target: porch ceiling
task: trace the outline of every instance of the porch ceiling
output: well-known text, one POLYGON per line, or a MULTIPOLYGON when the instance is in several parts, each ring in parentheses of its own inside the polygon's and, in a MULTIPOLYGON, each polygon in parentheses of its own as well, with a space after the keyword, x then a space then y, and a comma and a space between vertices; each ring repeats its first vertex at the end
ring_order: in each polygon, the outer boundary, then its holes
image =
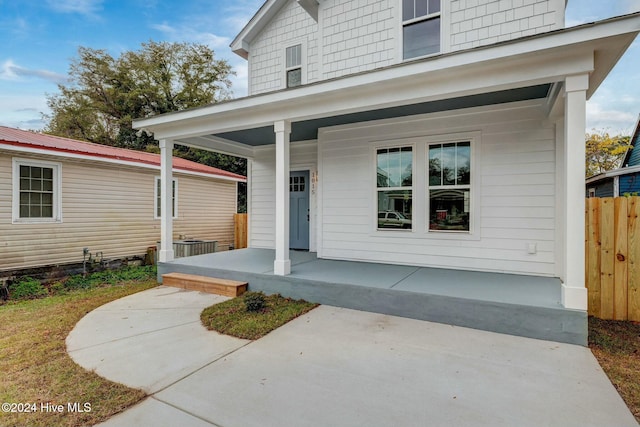
MULTIPOLYGON (((455 110, 467 108, 547 98, 551 92, 551 83, 532 86, 440 100, 359 112, 355 113, 335 115, 322 118, 292 122, 290 138, 292 142, 317 139, 318 129, 325 127, 416 115, 421 114, 455 110)), ((252 146, 257 146, 275 144, 275 136, 272 125, 216 134, 212 136, 235 142, 252 146)))

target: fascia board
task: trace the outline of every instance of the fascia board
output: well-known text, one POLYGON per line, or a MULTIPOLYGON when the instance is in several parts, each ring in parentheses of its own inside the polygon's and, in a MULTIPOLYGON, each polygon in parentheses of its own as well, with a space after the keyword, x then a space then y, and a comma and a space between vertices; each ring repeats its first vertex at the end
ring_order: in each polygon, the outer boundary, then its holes
POLYGON ((632 173, 640 172, 640 166, 631 166, 633 167, 628 167, 616 169, 611 171, 605 172, 606 177, 611 177, 624 175, 632 173))
POLYGON ((231 50, 235 53, 246 59, 247 59, 250 45, 252 41, 275 16, 280 9, 286 4, 286 0, 267 0, 250 20, 248 23, 234 39, 230 45, 231 50))

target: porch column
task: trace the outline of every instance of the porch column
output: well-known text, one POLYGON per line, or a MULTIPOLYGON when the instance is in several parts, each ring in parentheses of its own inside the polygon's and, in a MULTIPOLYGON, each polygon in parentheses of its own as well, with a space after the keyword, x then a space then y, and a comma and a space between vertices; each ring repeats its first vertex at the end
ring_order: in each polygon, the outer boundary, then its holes
POLYGON ((586 92, 589 86, 589 78, 588 74, 567 77, 565 81, 564 166, 564 195, 565 199, 564 212, 565 274, 562 289, 562 304, 565 308, 581 310, 587 310, 588 295, 586 287, 585 275, 585 157, 586 101, 586 92))
POLYGON ((274 128, 276 139, 276 210, 275 239, 276 251, 274 265, 274 274, 279 275, 288 275, 291 271, 291 262, 289 256, 289 201, 290 139, 291 126, 289 121, 283 120, 274 123, 274 128))
POLYGON ((161 161, 161 242, 158 261, 163 262, 171 261, 174 259, 173 240, 173 187, 172 164, 173 157, 172 153, 174 145, 172 140, 161 139, 159 142, 161 161))

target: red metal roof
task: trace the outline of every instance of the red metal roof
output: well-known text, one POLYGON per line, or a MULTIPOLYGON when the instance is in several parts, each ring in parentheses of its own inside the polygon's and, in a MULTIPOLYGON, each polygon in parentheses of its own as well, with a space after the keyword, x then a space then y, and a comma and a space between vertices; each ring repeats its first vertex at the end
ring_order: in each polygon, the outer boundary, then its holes
MULTIPOLYGON (((109 146, 81 141, 0 126, 0 145, 9 145, 44 150, 59 153, 69 153, 92 157, 109 159, 144 164, 160 166, 160 155, 156 154, 109 146)), ((177 157, 173 157, 173 170, 191 171, 215 176, 246 180, 244 176, 177 157)))

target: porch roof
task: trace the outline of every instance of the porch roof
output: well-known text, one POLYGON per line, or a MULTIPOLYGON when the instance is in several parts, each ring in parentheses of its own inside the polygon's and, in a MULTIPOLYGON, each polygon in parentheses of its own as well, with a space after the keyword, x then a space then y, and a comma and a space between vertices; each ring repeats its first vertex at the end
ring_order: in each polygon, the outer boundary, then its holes
POLYGON ((315 139, 319 128, 342 124, 522 101, 536 102, 546 114, 552 113, 559 89, 568 75, 588 74, 590 79, 587 96, 591 96, 633 41, 640 30, 640 12, 594 23, 477 48, 407 62, 375 70, 314 83, 295 88, 246 97, 179 112, 134 121, 134 128, 145 129, 154 133, 156 139, 169 139, 181 144, 220 151, 247 157, 252 156, 254 146, 274 143, 273 122, 287 119, 292 125, 291 141, 315 139))

